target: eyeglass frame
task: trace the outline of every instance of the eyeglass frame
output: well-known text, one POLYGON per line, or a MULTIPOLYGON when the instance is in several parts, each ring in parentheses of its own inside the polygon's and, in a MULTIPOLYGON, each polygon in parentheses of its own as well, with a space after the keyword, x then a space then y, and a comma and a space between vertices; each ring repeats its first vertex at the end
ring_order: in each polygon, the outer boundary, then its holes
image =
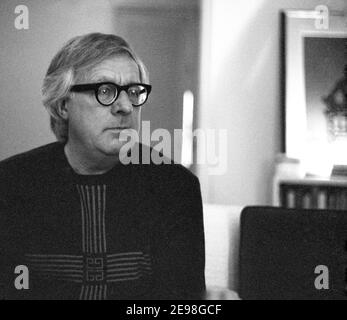
POLYGON ((77 92, 94 91, 95 97, 98 102, 102 105, 105 106, 109 106, 113 104, 118 98, 120 94, 124 89, 125 93, 131 87, 135 85, 140 85, 144 87, 147 91, 147 95, 146 98, 142 104, 136 105, 132 104, 134 108, 135 107, 139 107, 143 105, 147 100, 152 88, 152 86, 148 84, 140 83, 130 83, 126 85, 121 86, 116 84, 112 82, 101 82, 97 83, 93 83, 79 84, 72 85, 69 91, 73 92, 77 92), (107 84, 112 85, 116 87, 117 91, 116 95, 115 96, 111 102, 107 104, 101 102, 98 97, 98 91, 101 86, 107 84))

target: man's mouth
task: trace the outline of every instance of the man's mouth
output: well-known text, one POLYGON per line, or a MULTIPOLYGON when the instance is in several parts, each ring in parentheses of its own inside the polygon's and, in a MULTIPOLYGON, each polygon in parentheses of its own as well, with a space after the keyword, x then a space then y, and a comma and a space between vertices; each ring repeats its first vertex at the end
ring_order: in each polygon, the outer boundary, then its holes
POLYGON ((118 127, 113 127, 106 129, 109 130, 119 130, 130 129, 130 126, 116 126, 118 127))

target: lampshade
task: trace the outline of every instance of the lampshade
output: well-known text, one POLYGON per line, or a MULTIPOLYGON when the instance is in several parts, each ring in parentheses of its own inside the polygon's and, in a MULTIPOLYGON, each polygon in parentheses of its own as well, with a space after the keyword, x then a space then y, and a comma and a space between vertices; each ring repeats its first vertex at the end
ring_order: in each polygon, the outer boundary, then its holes
POLYGON ((347 64, 344 69, 344 76, 342 79, 338 80, 333 89, 329 95, 322 98, 326 106, 325 113, 327 117, 329 130, 332 135, 335 136, 347 135, 347 64))

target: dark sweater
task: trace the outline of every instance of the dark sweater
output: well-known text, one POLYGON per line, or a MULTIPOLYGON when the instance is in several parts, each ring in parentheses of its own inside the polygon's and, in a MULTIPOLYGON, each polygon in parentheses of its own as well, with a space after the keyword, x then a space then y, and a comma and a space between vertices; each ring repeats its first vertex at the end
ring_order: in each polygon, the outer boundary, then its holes
POLYGON ((181 165, 173 164, 117 164, 106 175, 76 175, 65 157, 63 144, 55 142, 10 158, 0 162, 0 298, 11 299, 199 299, 203 295, 205 288, 204 267, 205 259, 202 205, 199 180, 181 165), (29 271, 29 290, 16 290, 14 283, 17 276, 13 271, 17 265, 26 265, 29 271))

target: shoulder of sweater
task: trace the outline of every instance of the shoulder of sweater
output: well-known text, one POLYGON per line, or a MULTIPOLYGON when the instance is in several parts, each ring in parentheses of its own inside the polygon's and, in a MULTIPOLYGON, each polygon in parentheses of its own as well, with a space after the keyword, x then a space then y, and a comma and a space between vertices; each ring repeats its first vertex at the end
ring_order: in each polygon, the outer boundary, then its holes
MULTIPOLYGON (((163 153, 151 147, 141 144, 140 145, 140 150, 142 150, 148 149, 147 150, 151 156, 150 161, 150 166, 152 170, 152 174, 158 174, 158 178, 166 178, 172 180, 194 181, 198 181, 197 176, 188 169, 182 165, 178 163, 174 162, 174 160, 167 157, 163 155, 163 153), (161 159, 161 163, 157 164, 153 161, 153 158, 161 159)), ((140 151, 140 156, 142 152, 140 151)))
POLYGON ((35 171, 39 170, 50 165, 54 165, 54 159, 58 159, 58 151, 61 146, 61 142, 54 142, 17 154, 0 161, 0 176, 8 175, 18 175, 22 172, 34 170, 35 171))

